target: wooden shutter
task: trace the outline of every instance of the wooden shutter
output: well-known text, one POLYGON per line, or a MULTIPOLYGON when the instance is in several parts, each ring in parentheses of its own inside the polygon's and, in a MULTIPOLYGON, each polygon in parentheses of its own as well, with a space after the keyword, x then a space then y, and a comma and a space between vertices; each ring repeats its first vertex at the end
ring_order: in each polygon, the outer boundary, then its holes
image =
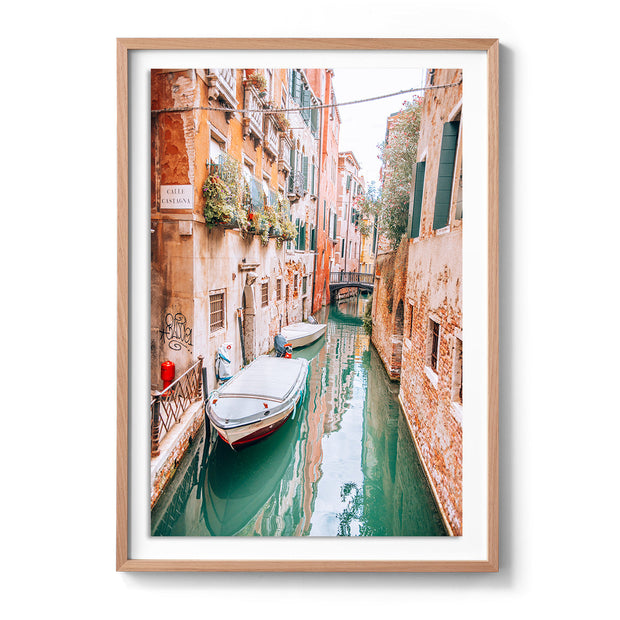
POLYGON ((303 182, 303 186, 305 190, 308 190, 308 157, 306 156, 302 156, 302 166, 303 182))
POLYGON ((434 230, 442 228, 448 225, 449 221, 450 207, 455 163, 459 129, 459 121, 444 123, 440 158, 437 182, 437 187, 433 225, 434 230))
POLYGON ((416 162, 414 194, 411 215, 410 232, 410 238, 415 238, 419 237, 420 231, 421 212, 424 187, 425 171, 426 162, 416 162))

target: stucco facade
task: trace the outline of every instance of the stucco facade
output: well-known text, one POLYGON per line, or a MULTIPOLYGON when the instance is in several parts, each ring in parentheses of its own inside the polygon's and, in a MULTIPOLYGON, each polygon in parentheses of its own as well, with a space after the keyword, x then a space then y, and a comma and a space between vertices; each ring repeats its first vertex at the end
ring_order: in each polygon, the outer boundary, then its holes
MULTIPOLYGON (((187 369, 199 355, 203 355, 210 389, 216 386, 214 364, 217 348, 224 342, 232 342, 232 371, 247 361, 272 349, 273 338, 283 325, 302 320, 310 315, 316 239, 312 232, 317 215, 316 209, 318 180, 311 167, 319 160, 317 127, 298 112, 286 113, 288 124, 277 122, 274 116, 262 113, 266 110, 299 106, 300 96, 309 94, 308 84, 297 81, 296 99, 291 91, 291 69, 192 69, 151 71, 152 127, 151 282, 151 386, 161 389, 160 364, 167 359, 175 363, 177 377, 187 369), (209 176, 221 175, 222 157, 237 163, 251 201, 247 215, 290 198, 290 218, 299 224, 297 237, 285 242, 275 236, 263 237, 228 225, 207 226, 203 185, 209 176)), ((312 92, 311 102, 319 101, 312 92)))

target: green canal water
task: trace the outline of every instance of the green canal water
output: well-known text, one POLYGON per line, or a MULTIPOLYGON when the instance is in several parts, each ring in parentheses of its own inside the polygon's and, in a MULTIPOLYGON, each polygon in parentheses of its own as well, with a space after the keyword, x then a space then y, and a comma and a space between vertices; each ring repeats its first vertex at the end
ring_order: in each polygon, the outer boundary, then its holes
POLYGON ((174 478, 152 511, 151 522, 152 534, 159 536, 308 536, 440 536, 447 535, 397 401, 398 384, 391 382, 362 325, 361 318, 367 299, 360 295, 325 309, 317 319, 328 324, 326 335, 311 346, 294 352, 295 357, 304 357, 310 361, 311 371, 304 400, 284 426, 264 440, 235 452, 219 439, 210 442, 203 428, 179 466, 174 478))

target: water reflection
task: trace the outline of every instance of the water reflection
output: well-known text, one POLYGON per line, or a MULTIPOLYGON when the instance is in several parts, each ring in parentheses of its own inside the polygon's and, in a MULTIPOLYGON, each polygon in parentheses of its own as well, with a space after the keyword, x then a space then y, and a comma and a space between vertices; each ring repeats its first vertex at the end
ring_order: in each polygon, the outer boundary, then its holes
POLYGON ((218 439, 210 453, 204 437, 197 441, 179 468, 174 480, 152 512, 152 531, 154 535, 206 536, 211 535, 312 536, 442 535, 446 533, 425 479, 397 401, 398 385, 390 381, 361 324, 361 318, 367 299, 355 297, 323 310, 317 319, 328 323, 325 338, 293 354, 310 360, 311 370, 307 391, 303 403, 284 426, 265 440, 235 452, 218 439))

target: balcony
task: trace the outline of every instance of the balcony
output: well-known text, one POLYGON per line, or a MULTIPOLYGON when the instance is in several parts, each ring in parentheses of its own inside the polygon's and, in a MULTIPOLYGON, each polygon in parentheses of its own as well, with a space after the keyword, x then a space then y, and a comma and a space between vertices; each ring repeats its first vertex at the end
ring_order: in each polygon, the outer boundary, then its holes
POLYGON ((289 176, 288 191, 289 199, 293 201, 301 197, 304 193, 304 179, 303 175, 301 171, 291 171, 289 176))
POLYGON ((209 73, 206 77, 208 87, 208 91, 207 95, 210 100, 217 101, 232 109, 237 108, 238 104, 236 97, 236 69, 226 68, 224 69, 209 69, 209 73))
POLYGON ((267 154, 274 159, 278 156, 279 146, 278 133, 275 120, 271 114, 263 114, 264 118, 264 148, 267 154))
POLYGON ((256 142, 263 139, 263 113, 262 115, 263 104, 262 100, 259 96, 258 91, 254 86, 246 83, 244 91, 244 107, 245 111, 243 117, 244 137, 252 136, 256 142))
POLYGON ((278 164, 278 168, 279 172, 285 172, 289 173, 291 170, 290 160, 291 142, 289 137, 285 134, 280 134, 280 138, 278 164))

